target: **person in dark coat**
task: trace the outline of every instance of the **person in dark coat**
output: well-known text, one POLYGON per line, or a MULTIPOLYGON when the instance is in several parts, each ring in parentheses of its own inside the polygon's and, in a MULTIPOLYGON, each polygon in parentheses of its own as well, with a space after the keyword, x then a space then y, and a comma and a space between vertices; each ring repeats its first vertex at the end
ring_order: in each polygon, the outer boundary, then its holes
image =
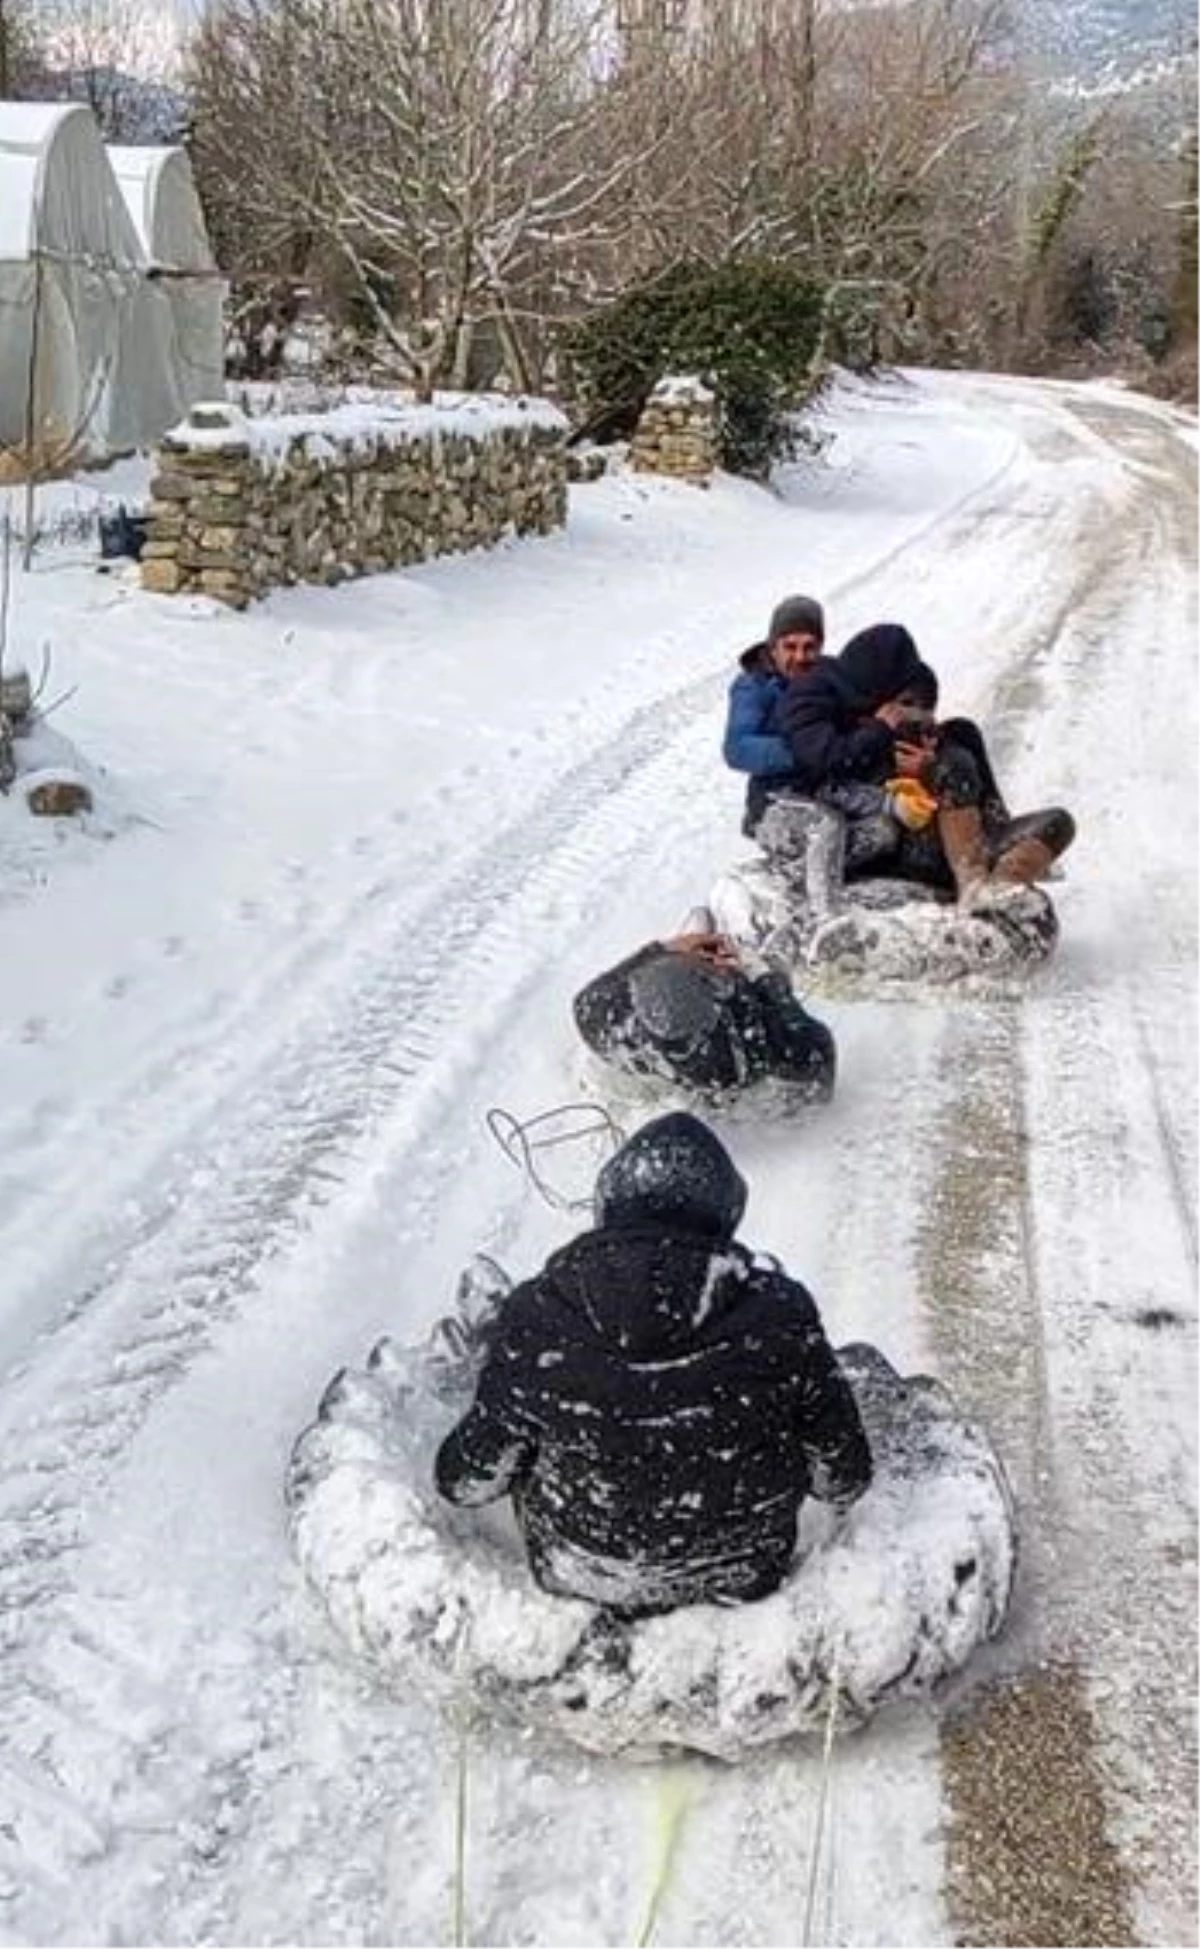
POLYGON ((740 964, 734 945, 718 933, 698 931, 648 943, 588 983, 574 998, 573 1011, 580 1036, 596 1056, 633 1076, 662 1079, 714 1104, 727 1102, 750 1086, 769 1081, 779 1084, 790 1102, 827 1101, 833 1093, 837 1054, 831 1030, 805 1010, 783 974, 767 970, 751 976, 740 964))
POLYGON ((776 710, 790 682, 814 666, 821 658, 825 637, 825 619, 822 604, 807 596, 791 596, 780 602, 772 613, 766 638, 747 649, 740 658, 740 669, 730 688, 722 755, 730 769, 749 774, 742 830, 751 837, 775 791, 791 782, 793 766, 789 741, 772 725, 776 710))
POLYGON ((881 623, 858 633, 841 652, 792 683, 776 703, 774 723, 792 751, 794 789, 844 813, 847 820, 846 877, 869 873, 893 874, 956 892, 964 904, 983 907, 1013 888, 1043 879, 1074 837, 1074 822, 1064 809, 1056 807, 1012 818, 1003 802, 980 728, 967 718, 934 724, 928 691, 936 704, 936 678, 921 661, 915 642, 903 625, 881 623), (901 817, 879 818, 904 803, 903 780, 913 781, 929 794, 929 821, 912 832, 901 817))
POLYGON ((826 659, 789 686, 776 702, 773 723, 788 745, 792 761, 792 783, 798 792, 814 795, 825 788, 852 783, 881 784, 897 771, 895 726, 904 720, 905 708, 897 701, 923 668, 916 644, 907 629, 897 624, 880 624, 853 636, 837 657, 826 659))
POLYGON ((437 1452, 436 1483, 443 1497, 471 1506, 511 1495, 534 1578, 551 1593, 587 1599, 628 1615, 661 1612, 684 1604, 755 1601, 779 1587, 795 1554, 799 1508, 809 1494, 844 1510, 871 1481, 872 1460, 851 1389, 842 1375, 810 1294, 778 1268, 735 1241, 748 1190, 718 1138, 696 1117, 676 1113, 645 1124, 604 1166, 595 1185, 595 1227, 552 1255, 538 1275, 512 1289, 491 1324, 473 1404, 437 1452))

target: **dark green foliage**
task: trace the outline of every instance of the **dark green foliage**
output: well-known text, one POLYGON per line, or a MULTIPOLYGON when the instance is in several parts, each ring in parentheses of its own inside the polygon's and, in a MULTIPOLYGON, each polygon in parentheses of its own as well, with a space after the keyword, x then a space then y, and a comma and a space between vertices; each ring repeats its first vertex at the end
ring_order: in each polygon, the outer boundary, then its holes
POLYGON ((1118 294, 1112 270, 1100 251, 1090 246, 1071 252, 1062 265, 1052 289, 1050 326, 1055 340, 1061 339, 1072 345, 1085 344, 1102 345, 1117 326, 1119 315, 1118 294))
POLYGON ((1196 133, 1192 129, 1185 139, 1182 159, 1183 195, 1178 207, 1178 267, 1171 309, 1171 335, 1175 345, 1195 345, 1197 333, 1198 274, 1200 270, 1200 253, 1198 249, 1197 216, 1198 147, 1196 133))
POLYGON ((587 434, 605 439, 630 436, 653 385, 666 373, 695 374, 714 386, 721 406, 722 464, 738 473, 761 475, 787 447, 785 409, 802 399, 811 386, 810 366, 820 332, 822 297, 820 287, 783 263, 738 258, 717 266, 677 263, 652 280, 630 288, 610 305, 591 314, 566 332, 563 346, 587 434))

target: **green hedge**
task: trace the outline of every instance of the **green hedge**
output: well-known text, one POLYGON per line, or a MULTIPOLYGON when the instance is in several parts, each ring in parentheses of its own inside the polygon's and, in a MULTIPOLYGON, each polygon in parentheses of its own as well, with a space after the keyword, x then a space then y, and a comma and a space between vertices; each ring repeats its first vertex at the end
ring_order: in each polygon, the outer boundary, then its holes
POLYGON ((611 304, 587 316, 567 331, 563 344, 575 397, 585 422, 582 431, 599 438, 630 437, 652 387, 668 371, 698 375, 714 387, 720 404, 722 463, 732 471, 760 476, 787 446, 784 410, 803 399, 820 327, 822 289, 790 267, 773 261, 744 259, 715 266, 678 263, 650 281, 630 288, 611 304))

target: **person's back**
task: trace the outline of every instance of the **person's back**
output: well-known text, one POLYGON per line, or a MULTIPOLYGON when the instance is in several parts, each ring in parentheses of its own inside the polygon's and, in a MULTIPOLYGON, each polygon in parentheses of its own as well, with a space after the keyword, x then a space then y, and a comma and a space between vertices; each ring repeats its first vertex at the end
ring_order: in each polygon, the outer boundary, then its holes
POLYGON ((829 1029, 805 1010, 782 975, 765 973, 752 976, 736 962, 731 945, 716 935, 694 934, 649 943, 590 982, 574 997, 573 1009, 579 1034, 595 1055, 634 1076, 661 1079, 715 1104, 766 1081, 786 1087, 788 1101, 827 1101, 834 1088, 837 1052, 829 1029))
POLYGON ((754 1600, 779 1586, 794 1553, 798 1512, 805 1495, 848 1504, 868 1485, 872 1464, 858 1413, 807 1291, 733 1241, 745 1202, 745 1186, 713 1133, 691 1116, 658 1118, 629 1141, 602 1172, 597 1187, 597 1227, 552 1256, 539 1276, 514 1291, 498 1315, 473 1407, 438 1452, 437 1486, 455 1502, 485 1501, 511 1490, 535 1576, 547 1589, 631 1612, 657 1611, 693 1602, 754 1600))

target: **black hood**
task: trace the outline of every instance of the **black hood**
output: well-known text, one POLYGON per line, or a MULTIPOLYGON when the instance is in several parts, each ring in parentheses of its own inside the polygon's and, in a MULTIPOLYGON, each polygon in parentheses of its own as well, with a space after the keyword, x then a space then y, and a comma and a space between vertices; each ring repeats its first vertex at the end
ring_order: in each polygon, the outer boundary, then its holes
POLYGON ((838 655, 836 663, 846 688, 863 712, 872 712, 882 704, 895 698, 915 680, 923 669, 916 645, 908 629, 896 624, 879 624, 861 631, 850 640, 838 655))
POLYGON ((731 1239, 744 1213, 749 1191, 717 1136, 695 1116, 680 1111, 651 1120, 630 1138, 602 1169, 596 1181, 595 1204, 597 1224, 605 1228, 658 1223, 695 1232, 708 1239, 731 1239))
POLYGON ((771 675, 776 673, 769 654, 770 646, 765 639, 750 646, 739 658, 740 667, 749 674, 758 674, 771 675))
POLYGON ((736 975, 696 956, 675 951, 665 951, 637 967, 629 977, 630 1000, 637 1021, 655 1044, 684 1054, 695 1049, 715 1031, 736 985, 736 975))

